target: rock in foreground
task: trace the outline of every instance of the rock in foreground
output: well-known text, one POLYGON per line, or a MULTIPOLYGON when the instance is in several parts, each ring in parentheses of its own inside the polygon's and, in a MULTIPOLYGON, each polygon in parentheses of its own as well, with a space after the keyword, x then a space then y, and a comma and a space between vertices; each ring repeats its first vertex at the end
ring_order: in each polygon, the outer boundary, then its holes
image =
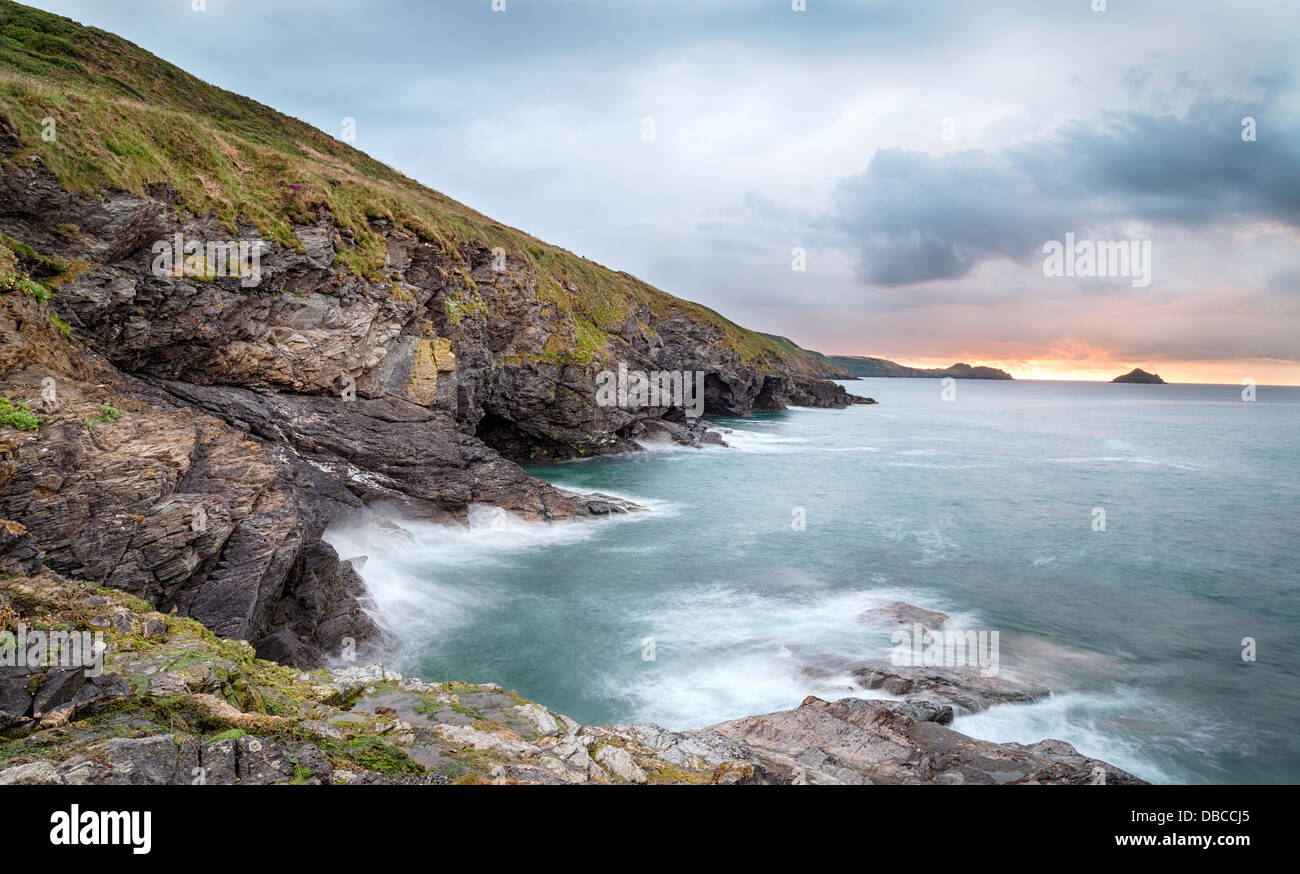
POLYGON ((1084 756, 1063 740, 1046 740, 1032 745, 998 744, 972 738, 934 722, 935 708, 908 703, 847 698, 832 703, 810 696, 796 709, 721 723, 713 729, 743 744, 768 773, 792 775, 797 782, 865 784, 870 783, 1002 784, 1061 783, 1138 783, 1145 782, 1106 763, 1084 756))
POLYGON ((223 640, 194 620, 152 612, 147 603, 109 588, 68 581, 49 573, 0 578, 0 617, 7 629, 56 628, 99 631, 108 647, 98 677, 63 668, 0 667, 0 784, 363 784, 386 783, 648 784, 1083 783, 1133 783, 1138 779, 1052 739, 1028 746, 978 741, 937 724, 943 710, 932 702, 871 701, 848 698, 832 703, 810 697, 793 710, 734 720, 704 730, 675 732, 650 725, 588 727, 491 683, 423 682, 374 665, 302 671, 257 658, 246 641, 223 640))

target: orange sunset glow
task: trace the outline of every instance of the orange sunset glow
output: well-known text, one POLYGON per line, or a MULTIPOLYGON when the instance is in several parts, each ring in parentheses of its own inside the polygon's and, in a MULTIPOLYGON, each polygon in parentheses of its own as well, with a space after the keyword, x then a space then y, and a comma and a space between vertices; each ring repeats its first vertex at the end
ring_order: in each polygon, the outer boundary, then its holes
POLYGON ((1097 358, 1084 360, 1041 358, 983 358, 974 354, 956 354, 940 358, 915 358, 884 356, 910 366, 928 368, 945 368, 959 361, 973 365, 982 365, 1003 369, 1018 379, 1108 381, 1137 367, 1159 374, 1166 382, 1238 385, 1246 378, 1253 379, 1257 385, 1300 385, 1300 364, 1268 359, 1248 359, 1224 361, 1144 360, 1113 358, 1097 358))

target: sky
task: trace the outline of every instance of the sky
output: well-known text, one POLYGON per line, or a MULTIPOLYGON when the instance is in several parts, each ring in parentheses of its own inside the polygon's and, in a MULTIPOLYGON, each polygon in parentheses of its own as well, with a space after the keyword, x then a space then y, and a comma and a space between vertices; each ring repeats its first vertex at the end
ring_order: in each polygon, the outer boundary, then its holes
POLYGON ((1139 365, 1176 382, 1300 384, 1300 2, 1274 0, 478 0, 34 0, 34 5, 119 34, 199 77, 341 136, 344 118, 356 119, 356 147, 488 216, 709 307, 748 327, 779 334, 824 353, 885 357, 912 365, 990 364, 1022 378, 1109 379, 1139 365), (1075 260, 1084 243, 1122 243, 1131 260, 1094 273, 1075 260), (1044 263, 1069 234, 1076 242, 1066 276, 1044 263))

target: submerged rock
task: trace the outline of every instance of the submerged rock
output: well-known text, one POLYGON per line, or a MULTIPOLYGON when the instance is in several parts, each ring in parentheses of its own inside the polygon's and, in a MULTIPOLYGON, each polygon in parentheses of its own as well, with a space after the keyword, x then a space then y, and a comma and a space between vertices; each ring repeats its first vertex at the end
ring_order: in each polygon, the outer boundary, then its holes
POLYGON ((884 625, 905 625, 919 624, 928 630, 936 630, 941 628, 948 619, 947 614, 922 608, 899 601, 892 601, 877 607, 866 610, 859 616, 859 620, 867 624, 884 625))

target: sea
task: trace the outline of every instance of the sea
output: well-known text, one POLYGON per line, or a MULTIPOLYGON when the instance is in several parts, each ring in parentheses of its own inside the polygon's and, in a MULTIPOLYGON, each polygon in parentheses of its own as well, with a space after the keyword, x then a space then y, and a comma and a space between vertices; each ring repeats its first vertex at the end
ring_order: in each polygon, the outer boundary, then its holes
POLYGON ((797 706, 806 697, 890 697, 857 687, 849 667, 890 663, 897 640, 866 612, 897 600, 948 614, 947 629, 998 632, 999 676, 1044 683, 1053 694, 1033 704, 1007 703, 956 717, 951 728, 980 739, 1029 743, 1053 737, 1156 783, 1300 783, 1300 458, 1300 388, 1231 385, 905 379, 862 379, 840 384, 879 403, 840 409, 793 409, 709 420, 725 431, 726 448, 647 444, 641 452, 528 467, 530 473, 565 489, 621 496, 645 511, 569 524, 526 522, 496 508, 476 505, 465 528, 374 516, 327 533, 343 557, 367 556, 361 572, 394 643, 385 665, 425 679, 496 682, 586 724, 652 722, 678 731, 797 706))

